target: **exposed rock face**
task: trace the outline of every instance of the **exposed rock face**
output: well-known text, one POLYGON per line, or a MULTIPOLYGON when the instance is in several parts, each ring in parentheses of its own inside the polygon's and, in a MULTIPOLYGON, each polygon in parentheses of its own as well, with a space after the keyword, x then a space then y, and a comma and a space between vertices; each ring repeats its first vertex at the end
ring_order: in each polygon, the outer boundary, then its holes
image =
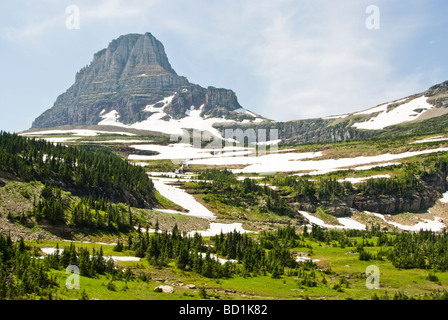
MULTIPOLYGON (((345 122, 337 126, 331 126, 333 120, 319 119, 308 119, 306 120, 299 120, 283 122, 278 122, 266 121, 261 123, 244 125, 240 125, 237 127, 243 130, 249 128, 256 130, 265 129, 268 131, 276 129, 278 133, 278 138, 287 143, 292 144, 330 142, 336 142, 370 138, 378 135, 378 132, 357 130, 349 127, 345 122)), ((223 131, 227 128, 235 128, 235 124, 219 124, 215 126, 223 131)))
POLYGON ((380 195, 376 196, 364 195, 360 193, 353 194, 341 199, 316 201, 306 198, 299 202, 289 203, 295 210, 301 210, 311 212, 315 212, 318 206, 322 206, 331 214, 337 217, 341 217, 350 215, 351 209, 355 209, 359 211, 366 211, 384 214, 394 214, 402 212, 421 212, 425 211, 434 205, 437 200, 441 198, 441 194, 448 190, 448 178, 444 175, 430 175, 422 179, 423 187, 421 191, 415 190, 411 197, 402 197, 398 195, 380 195))
POLYGON ((232 116, 238 119, 248 117, 231 111, 241 108, 233 91, 229 90, 210 87, 206 89, 188 82, 185 77, 178 76, 171 66, 166 55, 163 45, 149 33, 143 35, 137 34, 129 34, 112 41, 107 48, 96 53, 90 65, 83 68, 77 73, 74 84, 64 93, 58 97, 53 107, 46 111, 33 122, 32 128, 46 128, 67 125, 77 126, 98 124, 102 120, 101 115, 116 109, 122 123, 127 124, 145 120, 148 116, 148 112, 143 112, 145 106, 153 104, 167 97, 174 95, 171 105, 167 107, 167 113, 175 119, 185 117, 186 113, 192 106, 197 110, 202 106, 202 116, 232 116))
POLYGON ((373 198, 360 197, 356 197, 352 206, 361 211, 367 211, 385 214, 391 214, 399 212, 422 212, 434 205, 440 194, 434 192, 427 192, 421 195, 417 194, 412 198, 403 198, 396 196, 381 196, 373 198))
POLYGON ((168 97, 173 97, 169 103, 162 105, 166 114, 161 119, 167 121, 171 119, 178 120, 186 117, 191 110, 201 110, 200 117, 205 118, 219 118, 237 121, 222 123, 217 122, 212 125, 223 134, 226 128, 245 130, 249 128, 256 131, 260 129, 272 130, 276 129, 278 133, 275 138, 290 144, 346 141, 381 136, 397 136, 402 134, 419 132, 442 126, 447 119, 440 116, 448 112, 448 81, 435 86, 415 96, 425 95, 430 103, 440 109, 428 116, 427 121, 432 117, 441 118, 439 123, 427 125, 418 125, 418 129, 411 127, 403 128, 399 126, 392 130, 359 130, 352 126, 366 117, 353 114, 340 117, 333 117, 282 122, 253 120, 268 120, 249 112, 238 111, 241 107, 234 92, 230 90, 211 87, 205 88, 189 82, 185 77, 177 75, 171 66, 162 44, 149 33, 124 35, 112 41, 107 48, 96 53, 91 63, 78 72, 73 85, 56 99, 54 106, 46 111, 33 122, 32 128, 45 128, 65 126, 84 126, 95 125, 103 120, 102 115, 115 111, 120 123, 126 125, 139 123, 151 117, 151 112, 143 111, 147 105, 158 107, 158 103, 168 97))
POLYGON ((443 83, 436 85, 432 87, 426 92, 426 96, 429 97, 427 101, 431 103, 434 105, 439 108, 444 107, 444 108, 448 107, 448 81, 443 82, 443 83))

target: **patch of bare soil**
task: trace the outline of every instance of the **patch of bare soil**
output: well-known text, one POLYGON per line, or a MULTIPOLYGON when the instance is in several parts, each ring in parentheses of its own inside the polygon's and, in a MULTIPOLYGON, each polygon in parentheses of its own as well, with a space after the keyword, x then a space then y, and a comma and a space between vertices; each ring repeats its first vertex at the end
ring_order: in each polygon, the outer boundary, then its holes
POLYGON ((0 234, 5 235, 10 235, 13 241, 17 241, 21 239, 26 240, 62 240, 56 236, 42 230, 32 230, 18 224, 10 222, 3 214, 0 218, 0 234))

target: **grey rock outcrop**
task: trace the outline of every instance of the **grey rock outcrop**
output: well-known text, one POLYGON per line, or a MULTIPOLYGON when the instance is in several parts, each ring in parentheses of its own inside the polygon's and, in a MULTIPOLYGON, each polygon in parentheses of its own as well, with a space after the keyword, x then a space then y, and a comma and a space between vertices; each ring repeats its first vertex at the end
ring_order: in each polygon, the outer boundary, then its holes
POLYGON ((110 43, 107 48, 100 51, 95 54, 91 63, 76 74, 75 83, 64 93, 57 98, 52 108, 49 109, 33 121, 32 128, 47 128, 68 125, 76 126, 97 125, 102 119, 101 115, 116 109, 122 123, 129 124, 145 120, 151 114, 143 111, 145 106, 157 103, 166 97, 176 95, 166 110, 169 116, 178 119, 186 116, 186 111, 192 107, 196 109, 202 108, 202 117, 224 117, 241 120, 250 116, 231 111, 241 108, 233 91, 211 87, 205 88, 192 84, 186 78, 176 74, 169 62, 162 43, 149 33, 144 34, 130 34, 121 36, 110 43))
POLYGON ((360 192, 356 192, 338 199, 324 199, 320 200, 304 197, 299 200, 293 198, 289 200, 289 205, 296 210, 301 210, 309 212, 315 212, 320 205, 329 213, 337 217, 350 216, 352 208, 359 211, 366 211, 384 214, 394 214, 402 212, 423 212, 435 205, 436 201, 442 197, 442 194, 448 190, 448 177, 444 174, 434 174, 421 178, 422 188, 413 190, 412 195, 403 196, 392 194, 366 195, 360 192))

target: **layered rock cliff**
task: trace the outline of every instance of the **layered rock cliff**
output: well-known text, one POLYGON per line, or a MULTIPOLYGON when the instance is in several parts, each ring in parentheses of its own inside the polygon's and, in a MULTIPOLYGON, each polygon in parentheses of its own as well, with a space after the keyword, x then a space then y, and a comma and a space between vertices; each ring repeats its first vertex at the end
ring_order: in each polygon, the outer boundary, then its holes
POLYGON ((75 83, 64 93, 57 98, 52 108, 48 109, 33 122, 32 128, 47 128, 68 125, 77 126, 98 124, 102 119, 101 115, 115 110, 122 124, 128 124, 143 121, 148 117, 148 112, 144 111, 145 106, 152 105, 170 96, 174 97, 164 111, 174 119, 185 117, 189 110, 201 108, 201 117, 224 117, 242 120, 246 118, 255 119, 251 115, 232 112, 241 108, 234 92, 230 90, 211 87, 203 88, 189 82, 186 78, 176 74, 169 62, 162 43, 149 33, 145 34, 130 34, 121 36, 110 43, 107 48, 100 51, 95 54, 91 63, 76 74, 75 83))
MULTIPOLYGON (((187 78, 177 75, 169 62, 163 44, 149 33, 124 35, 114 40, 104 49, 95 54, 91 63, 77 73, 74 84, 64 93, 57 98, 52 108, 49 109, 33 121, 32 128, 45 128, 65 126, 86 126, 99 124, 107 114, 112 114, 119 121, 108 124, 123 126, 144 122, 147 127, 143 128, 139 124, 139 129, 154 131, 153 128, 167 127, 188 116, 192 110, 200 110, 201 119, 216 119, 208 123, 223 134, 226 128, 237 129, 253 129, 278 130, 276 137, 284 143, 291 144, 345 141, 364 139, 375 137, 395 137, 401 135, 432 133, 445 126, 448 115, 448 81, 437 85, 424 92, 399 100, 361 112, 324 118, 309 119, 281 122, 271 121, 242 108, 234 92, 230 90, 211 87, 205 88, 189 82, 187 78), (397 118, 392 112, 397 109, 407 109, 400 113, 404 121, 383 128, 379 117, 386 115, 388 119, 397 118), (159 121, 156 125, 147 119, 156 113, 154 120, 159 121), (421 97, 426 97, 425 101, 418 104, 414 103, 421 97), (376 125, 369 129, 370 122, 376 125), (406 108, 415 104, 415 108, 406 108), (149 112, 147 106, 153 106, 149 112)), ((190 124, 189 129, 194 129, 194 125, 190 124)))
POLYGON ((395 194, 366 195, 360 192, 355 192, 338 199, 324 200, 319 201, 306 197, 299 200, 289 198, 289 203, 294 209, 303 211, 314 212, 321 206, 329 213, 338 217, 342 217, 350 215, 353 209, 363 212, 366 211, 384 214, 394 214, 402 212, 424 212, 434 205, 438 199, 440 199, 442 194, 448 190, 448 181, 446 173, 440 174, 429 175, 421 179, 421 188, 412 190, 412 195, 406 196, 395 194))

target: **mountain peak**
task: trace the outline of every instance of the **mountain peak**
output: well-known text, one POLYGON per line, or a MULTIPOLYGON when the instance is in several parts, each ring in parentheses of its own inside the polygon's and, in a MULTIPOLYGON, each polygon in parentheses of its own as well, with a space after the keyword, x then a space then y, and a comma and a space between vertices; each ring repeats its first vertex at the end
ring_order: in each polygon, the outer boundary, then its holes
POLYGON ((77 73, 74 84, 64 93, 57 98, 55 104, 36 119, 33 123, 32 128, 47 128, 68 125, 76 126, 95 125, 103 121, 105 114, 114 114, 120 119, 120 123, 126 125, 143 122, 152 116, 147 111, 147 106, 154 105, 171 97, 170 103, 163 108, 167 115, 163 118, 167 126, 170 119, 178 120, 187 117, 190 110, 201 110, 201 118, 212 117, 226 119, 253 120, 257 117, 251 113, 235 112, 241 108, 233 91, 225 89, 209 87, 207 89, 191 83, 184 77, 177 75, 169 63, 163 44, 148 32, 144 34, 131 34, 123 35, 111 41, 108 47, 94 54, 92 62, 77 73))
POLYGON ((162 43, 149 33, 142 34, 132 34, 124 35, 110 42, 107 48, 96 53, 92 62, 88 67, 84 68, 78 73, 77 77, 87 77, 89 81, 98 81, 117 80, 140 76, 156 76, 166 74, 176 75, 169 62, 162 43))

